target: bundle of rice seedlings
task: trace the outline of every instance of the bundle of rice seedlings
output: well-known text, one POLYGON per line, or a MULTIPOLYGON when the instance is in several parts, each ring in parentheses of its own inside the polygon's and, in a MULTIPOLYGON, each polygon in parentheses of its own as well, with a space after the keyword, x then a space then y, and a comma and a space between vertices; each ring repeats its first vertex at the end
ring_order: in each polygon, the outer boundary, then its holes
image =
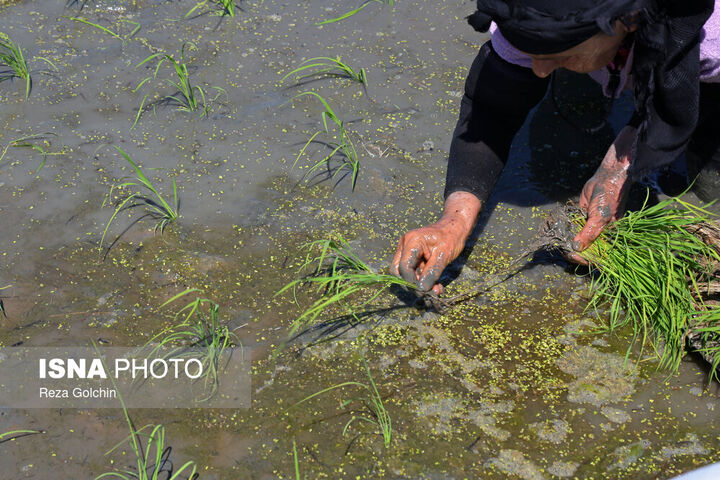
MULTIPOLYGON (((655 205, 631 212, 604 230, 596 241, 580 255, 589 261, 592 268, 591 296, 588 309, 608 308, 609 313, 605 324, 610 332, 630 324, 634 333, 632 343, 639 340, 644 347, 648 343, 653 346, 660 360, 660 367, 677 371, 689 339, 691 349, 699 351, 714 365, 719 364, 720 343, 720 310, 714 297, 720 292, 720 229, 708 211, 677 198, 671 198, 655 205)), ((575 209, 567 208, 560 215, 545 223, 545 232, 550 231, 554 240, 547 243, 548 248, 566 249, 569 242, 584 224, 586 218, 575 209), (567 220, 567 227, 562 227, 562 216, 567 220)))

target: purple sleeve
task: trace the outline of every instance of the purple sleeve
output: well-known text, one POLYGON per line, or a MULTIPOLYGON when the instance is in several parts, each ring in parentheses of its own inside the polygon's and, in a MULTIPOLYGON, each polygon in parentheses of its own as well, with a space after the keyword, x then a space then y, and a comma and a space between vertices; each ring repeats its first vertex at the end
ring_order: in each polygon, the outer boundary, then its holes
POLYGON ((720 9, 716 8, 706 23, 700 34, 700 78, 701 82, 714 83, 720 83, 720 9))

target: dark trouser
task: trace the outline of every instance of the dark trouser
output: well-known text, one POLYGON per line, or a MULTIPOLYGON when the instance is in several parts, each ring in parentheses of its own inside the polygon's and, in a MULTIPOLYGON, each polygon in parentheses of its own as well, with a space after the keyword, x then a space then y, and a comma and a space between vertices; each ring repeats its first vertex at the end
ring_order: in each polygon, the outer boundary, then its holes
POLYGON ((720 83, 701 83, 700 90, 700 108, 698 125, 687 147, 686 158, 688 176, 689 182, 695 180, 692 189, 695 194, 704 202, 709 202, 716 199, 720 200, 720 83))

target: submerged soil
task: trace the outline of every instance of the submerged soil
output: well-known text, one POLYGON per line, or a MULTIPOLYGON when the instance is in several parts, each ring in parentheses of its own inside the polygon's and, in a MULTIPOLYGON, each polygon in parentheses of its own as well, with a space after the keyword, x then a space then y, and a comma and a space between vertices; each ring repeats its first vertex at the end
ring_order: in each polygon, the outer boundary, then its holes
MULTIPOLYGON (((599 333, 604 312, 584 312, 588 282, 558 258, 541 255, 510 281, 442 316, 414 307, 405 297, 389 293, 370 306, 359 322, 332 316, 273 355, 304 306, 274 293, 297 276, 305 242, 340 233, 373 268, 385 269, 400 235, 435 219, 441 210, 444 168, 467 71, 484 38, 464 23, 473 2, 374 2, 347 20, 318 27, 315 22, 347 11, 347 2, 241 2, 235 18, 204 15, 185 20, 191 1, 63 2, 1 2, 2 29, 21 45, 34 70, 49 68, 37 56, 47 57, 58 69, 51 76, 35 72, 32 95, 26 102, 22 82, 0 83, 0 146, 28 134, 46 134, 47 164, 37 172, 42 156, 29 148, 10 147, 0 166, 0 288, 6 316, 0 317, 0 345, 141 345, 172 321, 172 312, 159 306, 186 288, 197 288, 214 301, 253 358, 253 402, 249 409, 130 410, 136 425, 164 424, 174 465, 195 460, 202 479, 294 478, 293 440, 303 478, 433 479, 666 478, 719 459, 717 428, 720 404, 702 363, 688 357, 675 376, 658 370, 651 352, 627 351, 632 332, 599 333), (102 204, 111 184, 131 172, 112 144, 126 150, 168 198, 176 181, 181 201, 181 218, 160 236, 148 218, 133 224, 106 255, 97 247, 113 208, 102 204), (355 190, 348 180, 299 182, 313 161, 304 157, 292 168, 302 146, 322 126, 320 101, 294 95, 312 89, 324 96, 355 136, 361 165, 355 190), (154 52, 178 54, 183 42, 195 44, 185 52, 194 83, 227 90, 206 118, 159 104, 131 127, 145 93, 151 101, 175 93, 165 83, 151 82, 134 91, 150 69, 135 66, 154 52), (342 431, 351 417, 369 415, 361 401, 342 404, 363 394, 355 388, 337 389, 291 409, 294 402, 344 381, 367 382, 361 351, 392 421, 392 439, 386 448, 375 424, 358 420, 342 431), (368 69, 368 89, 343 78, 308 79, 301 85, 279 79, 308 57, 339 56, 352 67, 368 69), (142 28, 126 42, 64 16, 79 16, 128 36, 139 22, 142 28)), ((462 257, 446 272, 447 294, 458 293, 500 272, 532 243, 540 219, 557 204, 575 196, 632 110, 627 98, 616 104, 609 122, 590 135, 568 124, 548 98, 541 103, 516 138, 508 164, 462 257)), ((104 454, 129 434, 121 410, 0 410, 0 432, 32 428, 46 433, 0 443, 0 470, 7 479, 90 478, 133 463, 127 450, 104 454)), ((587 106, 574 119, 596 125, 597 87, 583 79, 564 74, 558 78, 565 99, 587 106)), ((143 213, 137 209, 120 214, 109 230, 113 239, 143 213)), ((324 147, 314 143, 307 153, 317 162, 324 147)))

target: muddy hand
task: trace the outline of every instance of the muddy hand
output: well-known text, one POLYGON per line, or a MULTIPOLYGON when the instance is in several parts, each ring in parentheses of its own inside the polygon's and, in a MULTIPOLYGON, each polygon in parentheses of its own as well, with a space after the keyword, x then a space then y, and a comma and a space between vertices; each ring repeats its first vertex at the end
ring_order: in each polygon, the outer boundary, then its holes
POLYGON ((438 222, 409 232, 401 237, 390 268, 391 273, 417 285, 419 294, 431 291, 438 295, 442 293, 442 286, 438 281, 445 267, 460 254, 471 231, 482 204, 473 194, 465 192, 454 192, 446 199, 444 214, 438 222))
MULTIPOLYGON (((584 227, 574 238, 573 247, 576 252, 581 252, 593 243, 608 224, 617 220, 622 216, 627 198, 632 182, 628 176, 628 171, 631 162, 630 154, 636 131, 633 127, 625 127, 620 133, 611 146, 597 171, 589 181, 584 185, 580 198, 580 207, 587 212, 587 221, 584 227)), ((586 260, 576 254, 570 253, 570 259, 579 263, 587 264, 586 260)))

